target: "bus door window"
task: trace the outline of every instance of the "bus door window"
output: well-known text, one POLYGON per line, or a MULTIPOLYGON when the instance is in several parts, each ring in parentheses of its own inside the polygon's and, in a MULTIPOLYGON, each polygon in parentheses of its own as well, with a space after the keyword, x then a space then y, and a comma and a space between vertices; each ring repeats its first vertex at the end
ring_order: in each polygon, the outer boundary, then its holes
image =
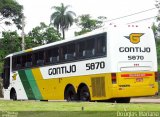
POLYGON ((10 58, 6 58, 4 61, 4 74, 3 85, 5 89, 8 89, 10 82, 10 58))

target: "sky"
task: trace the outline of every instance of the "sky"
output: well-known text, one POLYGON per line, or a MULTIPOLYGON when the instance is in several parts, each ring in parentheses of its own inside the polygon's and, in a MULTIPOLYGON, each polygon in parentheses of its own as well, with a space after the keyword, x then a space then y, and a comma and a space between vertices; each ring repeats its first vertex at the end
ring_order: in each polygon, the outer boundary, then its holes
MULTIPOLYGON (((25 33, 27 33, 33 28, 39 25, 41 23, 39 22, 44 22, 49 25, 51 15, 54 11, 55 10, 50 8, 53 6, 58 6, 62 3, 64 3, 64 5, 69 5, 71 6, 69 10, 71 10, 75 12, 77 16, 84 14, 89 14, 94 18, 98 17, 99 16, 103 16, 107 17, 107 20, 113 19, 143 11, 153 8, 155 8, 155 0, 16 0, 19 4, 23 5, 24 9, 25 21, 25 33)), ((106 22, 105 25, 106 26, 111 23, 114 24, 125 24, 144 19, 156 16, 158 12, 158 9, 154 9, 152 10, 125 18, 122 18, 118 20, 114 20, 109 22, 106 22)), ((74 31, 78 30, 78 29, 74 24, 69 30, 66 35, 68 37, 73 37, 74 35, 74 31)), ((151 18, 153 19, 142 21, 144 22, 139 22, 137 23, 144 24, 150 26, 155 20, 155 18, 151 18)))

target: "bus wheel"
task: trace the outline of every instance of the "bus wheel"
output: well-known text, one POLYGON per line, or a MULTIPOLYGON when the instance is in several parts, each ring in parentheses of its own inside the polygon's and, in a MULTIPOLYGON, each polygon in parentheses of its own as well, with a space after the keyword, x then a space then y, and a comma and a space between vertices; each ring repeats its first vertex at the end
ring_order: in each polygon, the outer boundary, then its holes
POLYGON ((90 101, 90 95, 89 90, 87 86, 83 86, 80 90, 79 93, 79 97, 80 101, 90 101))
POLYGON ((17 95, 15 89, 11 89, 10 95, 10 99, 15 100, 17 100, 17 95))
POLYGON ((69 87, 65 89, 64 98, 68 101, 72 101, 76 100, 76 94, 75 90, 73 86, 69 86, 69 87))
POLYGON ((116 99, 114 98, 110 98, 112 99, 108 99, 107 102, 114 103, 115 103, 116 99))
POLYGON ((118 103, 130 103, 130 97, 125 97, 127 98, 117 98, 116 101, 118 103))

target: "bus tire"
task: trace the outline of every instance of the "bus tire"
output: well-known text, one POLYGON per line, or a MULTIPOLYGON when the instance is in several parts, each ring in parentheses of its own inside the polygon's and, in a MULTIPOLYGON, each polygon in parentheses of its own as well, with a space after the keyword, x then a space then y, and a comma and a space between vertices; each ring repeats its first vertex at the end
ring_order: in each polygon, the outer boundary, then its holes
POLYGON ((10 99, 15 100, 13 101, 17 100, 17 94, 14 88, 12 88, 10 94, 10 99))
POLYGON ((105 102, 114 103, 115 103, 116 99, 114 98, 110 98, 112 99, 109 99, 105 102))
POLYGON ((127 98, 117 98, 116 101, 118 103, 130 103, 130 97, 125 97, 127 98))
POLYGON ((48 100, 39 100, 43 102, 48 102, 48 100))
POLYGON ((66 99, 68 101, 72 101, 76 100, 76 93, 74 88, 71 84, 70 86, 66 87, 64 95, 64 99, 66 99))
POLYGON ((79 100, 82 101, 90 101, 90 95, 88 87, 85 85, 84 86, 80 88, 79 95, 79 100))

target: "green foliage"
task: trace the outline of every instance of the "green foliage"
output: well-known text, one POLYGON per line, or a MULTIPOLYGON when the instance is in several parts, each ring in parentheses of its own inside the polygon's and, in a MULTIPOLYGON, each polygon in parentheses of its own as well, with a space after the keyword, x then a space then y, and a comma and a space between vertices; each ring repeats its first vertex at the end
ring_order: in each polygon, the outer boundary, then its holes
POLYGON ((102 27, 104 22, 105 19, 106 21, 106 17, 102 16, 100 16, 96 19, 90 18, 92 17, 88 14, 84 14, 86 15, 82 15, 75 19, 77 20, 75 20, 77 27, 78 25, 81 29, 81 31, 77 32, 75 32, 75 36, 81 35, 96 29, 102 27))
POLYGON ((5 24, 8 25, 12 24, 13 22, 17 27, 19 29, 23 28, 21 26, 22 20, 21 22, 22 16, 22 14, 23 6, 19 5, 19 3, 18 3, 14 0, 0 0, 0 22, 5 21, 5 24))
POLYGON ((157 25, 156 27, 155 23, 153 23, 152 27, 151 27, 155 36, 157 35, 157 25))
POLYGON ((0 73, 4 72, 2 71, 3 69, 2 70, 3 66, 3 62, 0 62, 0 73))
POLYGON ((11 53, 16 52, 21 50, 21 39, 17 33, 18 32, 14 31, 12 32, 2 32, 2 38, 0 40, 0 49, 1 47, 0 52, 0 61, 2 61, 6 55, 10 54, 11 53))
POLYGON ((55 6, 51 7, 55 10, 55 12, 51 14, 51 16, 50 20, 51 24, 55 26, 55 28, 56 26, 58 33, 60 28, 62 30, 63 38, 64 40, 65 38, 65 30, 68 30, 69 27, 73 25, 74 20, 74 16, 77 15, 72 11, 68 11, 68 8, 71 6, 66 5, 68 6, 64 6, 63 2, 62 4, 61 2, 61 6, 55 6))
POLYGON ((82 30, 78 32, 74 32, 75 36, 82 35, 86 33, 92 31, 88 29, 82 29, 82 30))
MULTIPOLYGON (((0 76, 0 97, 3 97, 2 89, 3 87, 3 81, 0 76)), ((1 73, 1 72, 0 71, 0 73, 1 73)))
POLYGON ((160 71, 160 40, 157 40, 156 46, 157 48, 157 54, 158 66, 158 71, 160 71))
POLYGON ((26 49, 42 45, 57 41, 61 40, 60 33, 57 34, 57 32, 53 27, 49 26, 48 26, 44 23, 40 23, 40 26, 38 26, 32 29, 32 32, 31 30, 25 38, 26 48, 26 49))

